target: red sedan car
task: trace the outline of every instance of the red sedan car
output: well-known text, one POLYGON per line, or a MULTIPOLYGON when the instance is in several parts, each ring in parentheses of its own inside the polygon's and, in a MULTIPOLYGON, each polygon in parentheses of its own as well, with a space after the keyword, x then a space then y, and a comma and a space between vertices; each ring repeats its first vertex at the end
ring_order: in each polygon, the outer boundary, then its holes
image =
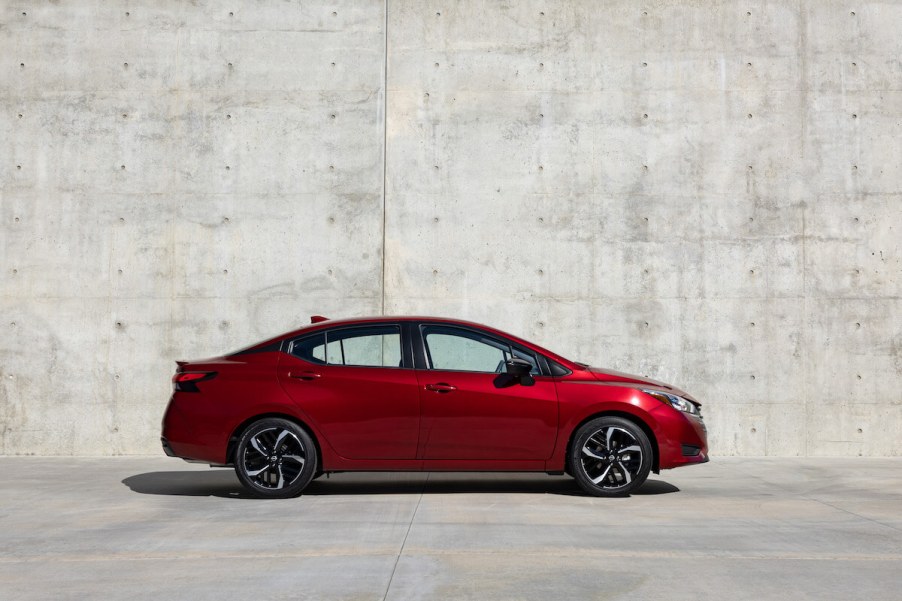
POLYGON ((218 466, 233 466, 242 484, 257 497, 297 496, 313 478, 328 472, 357 471, 530 471, 572 475, 587 493, 598 496, 624 495, 642 485, 650 472, 708 461, 706 431, 697 400, 665 383, 576 363, 527 341, 486 326, 458 320, 423 317, 386 317, 334 320, 314 316, 311 325, 223 357, 178 363, 173 392, 163 420, 162 445, 168 455, 218 466))

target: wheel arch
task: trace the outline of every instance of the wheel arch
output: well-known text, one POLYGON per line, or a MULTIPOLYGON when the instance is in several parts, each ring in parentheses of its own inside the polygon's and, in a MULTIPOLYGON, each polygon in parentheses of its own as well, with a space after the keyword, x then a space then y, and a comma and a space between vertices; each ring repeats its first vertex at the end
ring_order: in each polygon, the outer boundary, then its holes
POLYGON ((586 423, 594 419, 601 417, 617 417, 625 419, 640 427, 647 436, 652 447, 652 462, 651 471, 656 474, 660 473, 660 452, 657 439, 652 429, 646 421, 631 413, 613 410, 604 410, 589 415, 576 424, 570 432, 565 455, 565 470, 571 474, 570 457, 573 443, 576 432, 586 423))
POLYGON ((240 439, 244 431, 252 424, 263 419, 272 418, 284 419, 293 423, 302 429, 309 435, 315 446, 317 455, 317 473, 322 469, 323 461, 322 449, 321 444, 312 428, 302 420, 295 416, 290 414, 277 412, 267 412, 252 416, 246 419, 235 428, 228 439, 226 454, 226 461, 228 465, 234 465, 234 456, 240 439))

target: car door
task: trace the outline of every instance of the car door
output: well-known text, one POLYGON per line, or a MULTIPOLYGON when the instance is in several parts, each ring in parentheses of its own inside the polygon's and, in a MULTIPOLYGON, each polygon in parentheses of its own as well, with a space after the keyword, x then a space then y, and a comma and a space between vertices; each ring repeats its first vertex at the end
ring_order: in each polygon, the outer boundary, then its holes
POLYGON ((421 459, 474 460, 543 460, 550 457, 556 440, 558 411, 555 385, 552 378, 541 374, 538 359, 535 354, 510 342, 474 329, 438 324, 421 324, 417 343, 425 360, 425 369, 417 370, 422 409, 420 443, 421 459), (530 386, 513 383, 504 371, 504 362, 511 354, 534 364, 534 384, 530 386))
POLYGON ((409 352, 403 352, 400 324, 379 324, 326 330, 292 341, 288 354, 281 357, 278 369, 283 388, 313 421, 338 454, 349 459, 416 459, 420 414, 417 380, 409 352))

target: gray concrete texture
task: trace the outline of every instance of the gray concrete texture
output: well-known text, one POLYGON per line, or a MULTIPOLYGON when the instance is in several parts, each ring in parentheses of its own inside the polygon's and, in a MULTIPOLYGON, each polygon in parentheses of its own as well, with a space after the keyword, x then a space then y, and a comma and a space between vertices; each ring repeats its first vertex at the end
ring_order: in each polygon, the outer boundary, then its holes
POLYGON ((605 599, 684 600, 688 599, 898 601, 902 563, 902 465, 899 458, 732 458, 654 476, 629 498, 600 499, 584 496, 571 478, 528 474, 341 474, 315 481, 301 498, 279 501, 247 499, 232 470, 214 470, 166 458, 59 458, 9 457, 0 459, 0 470, 16 476, 0 480, 0 590, 5 601, 84 599, 220 599, 489 600, 605 599))
POLYGON ((525 336, 575 359, 667 380, 692 392, 704 402, 714 455, 889 456, 902 454, 902 236, 902 3, 820 1, 467 1, 209 2, 3 2, 0 13, 0 454, 124 454, 158 452, 157 434, 175 360, 219 354, 306 322, 309 315, 436 314, 483 321, 525 336))

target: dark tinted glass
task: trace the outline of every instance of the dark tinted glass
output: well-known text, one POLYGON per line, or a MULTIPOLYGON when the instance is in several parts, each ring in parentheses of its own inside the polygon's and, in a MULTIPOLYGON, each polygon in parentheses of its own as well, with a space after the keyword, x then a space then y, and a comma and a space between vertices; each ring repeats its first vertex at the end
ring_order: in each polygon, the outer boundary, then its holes
POLYGON ((302 359, 314 363, 325 364, 325 337, 323 333, 319 333, 293 342, 291 350, 291 354, 302 359))

